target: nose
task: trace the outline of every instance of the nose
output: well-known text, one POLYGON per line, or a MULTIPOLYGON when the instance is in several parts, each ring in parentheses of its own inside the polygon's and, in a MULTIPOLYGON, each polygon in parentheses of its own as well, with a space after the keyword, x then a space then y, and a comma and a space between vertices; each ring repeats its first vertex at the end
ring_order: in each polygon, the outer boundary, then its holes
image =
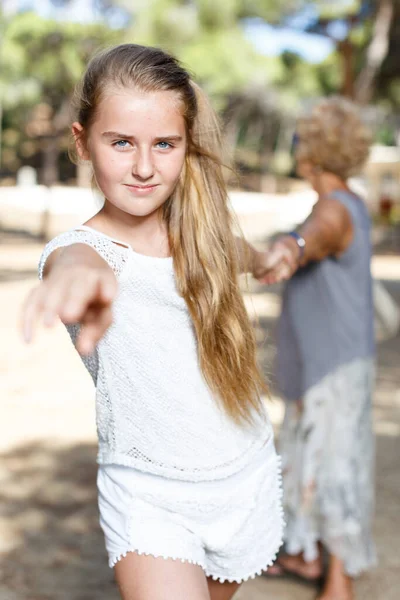
POLYGON ((144 148, 138 148, 134 155, 134 159, 132 167, 132 172, 135 177, 141 180, 147 180, 151 178, 154 174, 154 167, 152 154, 150 149, 144 148))

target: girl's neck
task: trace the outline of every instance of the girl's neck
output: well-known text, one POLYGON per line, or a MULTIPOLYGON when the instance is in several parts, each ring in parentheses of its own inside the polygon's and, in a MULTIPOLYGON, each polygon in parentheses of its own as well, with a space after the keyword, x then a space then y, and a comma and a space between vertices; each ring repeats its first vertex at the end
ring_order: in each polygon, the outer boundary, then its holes
POLYGON ((128 214, 118 209, 106 200, 104 205, 100 212, 91 219, 87 224, 112 237, 120 240, 130 245, 136 252, 150 256, 159 257, 166 257, 170 255, 167 227, 159 211, 143 217, 128 214))
POLYGON ((339 190, 350 191, 346 181, 342 179, 338 176, 332 173, 323 171, 317 178, 314 188, 318 194, 320 198, 328 196, 333 192, 339 190))

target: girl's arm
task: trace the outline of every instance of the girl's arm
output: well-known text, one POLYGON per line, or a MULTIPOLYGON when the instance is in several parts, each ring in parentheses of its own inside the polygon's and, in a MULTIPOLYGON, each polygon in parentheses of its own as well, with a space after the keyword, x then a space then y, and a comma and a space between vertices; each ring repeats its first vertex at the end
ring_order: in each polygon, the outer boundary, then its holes
POLYGON ((263 260, 264 253, 257 251, 246 239, 239 237, 235 237, 238 257, 239 271, 241 273, 250 273, 256 276, 255 273, 258 271, 263 260))
POLYGON ((41 318, 45 326, 50 327, 55 323, 57 314, 65 324, 80 323, 82 327, 77 343, 77 349, 82 354, 90 354, 96 345, 112 322, 111 305, 117 294, 117 281, 114 273, 107 263, 97 252, 87 245, 76 243, 62 249, 55 250, 49 257, 46 263, 43 281, 30 293, 23 307, 22 320, 22 328, 24 337, 27 342, 32 340, 34 325, 41 318))
POLYGON ((262 251, 258 251, 248 242, 244 238, 236 237, 236 243, 238 255, 239 269, 239 273, 251 273, 257 280, 262 280, 270 273, 273 268, 269 252, 262 251))

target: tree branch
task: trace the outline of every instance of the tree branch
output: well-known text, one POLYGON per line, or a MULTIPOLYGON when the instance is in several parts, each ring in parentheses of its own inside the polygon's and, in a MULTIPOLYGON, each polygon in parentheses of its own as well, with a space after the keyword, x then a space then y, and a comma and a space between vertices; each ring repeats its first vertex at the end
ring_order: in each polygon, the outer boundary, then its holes
POLYGON ((362 104, 367 104, 373 96, 375 79, 387 55, 389 47, 389 36, 390 30, 393 20, 394 9, 393 0, 379 0, 377 14, 375 20, 372 38, 367 51, 366 58, 366 64, 358 76, 355 87, 355 100, 362 104))

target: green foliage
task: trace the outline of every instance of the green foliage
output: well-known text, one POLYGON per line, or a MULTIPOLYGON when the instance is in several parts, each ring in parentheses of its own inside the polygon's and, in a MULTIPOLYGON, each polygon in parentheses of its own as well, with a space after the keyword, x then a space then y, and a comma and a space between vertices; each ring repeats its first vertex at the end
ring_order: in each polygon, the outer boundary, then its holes
POLYGON ((267 86, 275 79, 280 68, 278 59, 270 59, 257 55, 252 46, 242 35, 241 31, 236 27, 226 30, 205 32, 196 40, 189 44, 182 50, 180 58, 194 74, 197 80, 205 86, 209 94, 220 99, 227 96, 233 92, 239 92, 244 89, 250 84, 255 84, 267 86))
POLYGON ((351 17, 359 14, 363 0, 342 0, 338 1, 326 0, 315 0, 315 7, 320 19, 329 21, 351 17))
POLYGON ((397 109, 400 109, 400 76, 399 76, 394 79, 392 79, 389 85, 388 90, 389 97, 393 104, 393 105, 397 107, 397 109))
MULTIPOLYGON (((257 8, 264 7, 270 3, 253 1, 248 9, 244 0, 198 0, 194 3, 181 0, 150 0, 147 4, 138 3, 134 8, 132 24, 126 35, 124 40, 147 45, 160 46, 176 55, 185 65, 193 75, 207 90, 212 97, 217 108, 223 111, 231 93, 243 90, 250 85, 268 86, 281 76, 282 66, 279 59, 261 56, 246 38, 241 27, 241 17, 257 15, 257 8)), ((276 0, 270 0, 272 7, 276 0)))
POLYGON ((396 146, 395 130, 387 124, 385 124, 379 128, 375 135, 375 139, 376 143, 388 146, 396 146))
POLYGON ((321 84, 318 75, 318 71, 316 67, 312 66, 295 53, 286 51, 282 54, 280 58, 282 65, 281 74, 280 78, 276 80, 276 84, 288 108, 295 110, 298 106, 300 99, 317 96, 321 93, 321 84))
POLYGON ((340 66, 340 58, 337 52, 334 52, 321 63, 315 66, 315 73, 319 83, 319 87, 321 95, 330 95, 339 92, 342 81, 342 74, 340 66))
POLYGON ((3 23, 3 35, 1 52, 0 85, 0 101, 4 109, 3 120, 3 145, 2 166, 14 171, 24 161, 36 156, 41 149, 43 136, 56 135, 60 137, 59 148, 66 147, 69 114, 64 108, 90 57, 96 49, 106 44, 117 43, 118 33, 98 24, 84 25, 73 23, 65 23, 41 18, 34 13, 27 13, 18 14, 7 23, 3 23))
POLYGON ((157 46, 162 46, 170 51, 175 52, 184 44, 188 42, 194 36, 198 36, 199 26, 197 11, 191 3, 186 3, 179 0, 171 2, 171 0, 148 0, 147 3, 139 2, 135 7, 135 11, 133 17, 133 26, 127 33, 129 40, 139 44, 157 46))
POLYGON ((240 6, 240 0, 225 0, 222 2, 217 2, 214 0, 198 0, 197 5, 198 17, 202 27, 211 31, 227 27, 233 27, 237 24, 238 16, 238 10, 240 6))
POLYGON ((13 85, 18 81, 35 82, 38 94, 42 99, 46 98, 52 103, 58 104, 66 96, 70 95, 72 89, 82 73, 88 59, 99 46, 116 41, 117 34, 100 25, 81 25, 74 23, 65 23, 44 19, 33 13, 23 13, 16 16, 7 26, 3 42, 2 57, 2 80, 5 87, 13 85))

